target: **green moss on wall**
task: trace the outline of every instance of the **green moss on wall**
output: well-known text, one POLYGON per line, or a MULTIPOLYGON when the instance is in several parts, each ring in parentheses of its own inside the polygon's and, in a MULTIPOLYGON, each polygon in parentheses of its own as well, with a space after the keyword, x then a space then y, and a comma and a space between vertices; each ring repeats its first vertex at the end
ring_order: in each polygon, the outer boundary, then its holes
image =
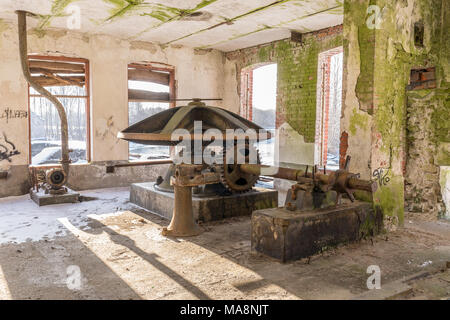
POLYGON ((435 158, 435 162, 437 165, 444 166, 450 166, 450 142, 439 142, 437 148, 437 152, 435 158))
POLYGON ((366 6, 361 5, 352 9, 354 13, 356 8, 356 11, 358 27, 358 42, 360 50, 360 74, 358 78, 355 91, 358 99, 360 109, 369 113, 369 114, 373 114, 374 76, 375 68, 374 70, 375 60, 375 29, 368 28, 366 22, 370 15, 366 14, 367 10, 367 6, 372 5, 374 1, 367 1, 366 6))
POLYGON ((435 91, 435 108, 432 114, 431 121, 433 133, 433 142, 437 145, 442 142, 450 142, 450 121, 448 117, 450 114, 450 87, 440 89, 435 91))
MULTIPOLYGON (((376 67, 377 71, 375 89, 378 99, 377 110, 375 118, 377 131, 381 134, 383 142, 381 149, 385 152, 392 152, 396 156, 403 149, 404 137, 403 133, 405 129, 406 88, 409 83, 411 68, 436 66, 438 79, 442 77, 442 61, 438 58, 444 44, 441 42, 439 21, 441 17, 441 0, 423 1, 425 0, 416 0, 416 7, 426 27, 425 48, 415 48, 413 38, 413 34, 406 32, 407 25, 399 30, 398 17, 400 13, 396 10, 395 3, 380 0, 376 3, 384 7, 383 13, 384 17, 382 28, 377 31, 376 46, 376 67)), ((444 100, 448 99, 448 88, 445 83, 441 83, 441 89, 437 90, 436 99, 441 99, 440 106, 433 115, 434 128, 436 141, 448 140, 449 124, 442 116, 446 113, 444 100)))
POLYGON ((369 116, 367 114, 359 113, 356 109, 352 109, 352 114, 350 118, 350 124, 349 128, 352 135, 356 135, 358 127, 359 128, 364 130, 367 129, 367 128, 369 120, 369 116))
POLYGON ((400 224, 402 224, 404 219, 404 209, 403 205, 404 193, 404 184, 402 176, 396 176, 389 174, 390 181, 387 185, 379 186, 378 190, 374 193, 374 205, 376 209, 381 209, 384 215, 392 216, 393 217, 397 217, 400 224))
MULTIPOLYGON (((403 213, 403 178, 401 168, 406 145, 406 107, 408 99, 407 88, 410 78, 411 68, 421 68, 436 67, 438 88, 428 91, 418 92, 408 92, 417 99, 429 99, 428 94, 433 91, 434 97, 430 104, 433 109, 430 127, 423 130, 431 130, 434 144, 447 143, 450 138, 448 80, 450 41, 446 41, 450 24, 449 5, 442 10, 443 0, 419 0, 401 1, 379 0, 347 0, 344 6, 344 29, 348 39, 344 40, 344 51, 347 57, 356 55, 359 59, 360 72, 355 90, 360 106, 348 105, 344 107, 353 109, 349 120, 349 130, 353 135, 365 122, 360 116, 359 110, 371 112, 373 107, 373 136, 377 137, 371 158, 377 160, 372 166, 386 165, 396 172, 388 186, 380 188, 374 196, 376 204, 385 214, 397 216, 401 222, 403 213), (377 5, 382 11, 382 22, 379 29, 369 29, 366 24, 367 20, 367 9, 369 5, 377 5), (413 24, 419 21, 423 22, 425 28, 424 47, 416 47, 414 41, 413 24), (354 47, 358 52, 348 52, 354 47)), ((355 66, 346 65, 349 70, 356 70, 355 66)))

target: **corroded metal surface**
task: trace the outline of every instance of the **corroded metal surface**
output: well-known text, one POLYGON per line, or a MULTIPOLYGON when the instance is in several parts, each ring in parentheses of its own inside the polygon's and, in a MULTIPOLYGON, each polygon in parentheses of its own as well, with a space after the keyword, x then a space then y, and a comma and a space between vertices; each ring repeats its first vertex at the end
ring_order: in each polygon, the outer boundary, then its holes
POLYGON ((66 112, 61 102, 48 91, 38 83, 32 79, 28 65, 27 46, 27 26, 26 19, 27 15, 31 16, 35 16, 34 14, 24 11, 16 11, 18 18, 18 26, 19 44, 20 58, 23 75, 30 86, 47 99, 56 107, 61 123, 61 152, 62 156, 61 163, 64 171, 68 178, 69 175, 69 166, 70 162, 68 140, 68 124, 66 112))
POLYGON ((176 145, 178 141, 172 141, 172 133, 178 129, 186 129, 190 134, 192 140, 198 139, 202 140, 204 135, 194 135, 194 121, 201 121, 202 128, 203 132, 209 129, 218 129, 224 134, 223 138, 226 139, 225 133, 227 129, 241 129, 245 131, 252 129, 258 133, 258 140, 265 140, 270 139, 270 132, 266 133, 263 128, 248 120, 230 111, 217 107, 207 106, 202 102, 196 100, 185 106, 171 108, 158 113, 137 123, 118 133, 118 138, 136 143, 151 145, 176 145), (262 129, 262 134, 259 133, 262 129))

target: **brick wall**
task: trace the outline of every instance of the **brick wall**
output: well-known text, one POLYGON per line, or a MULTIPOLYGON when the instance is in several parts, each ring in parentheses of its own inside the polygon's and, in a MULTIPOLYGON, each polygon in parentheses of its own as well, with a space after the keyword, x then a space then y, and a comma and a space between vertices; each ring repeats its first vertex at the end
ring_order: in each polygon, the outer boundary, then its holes
MULTIPOLYGON (((277 92, 277 106, 276 123, 277 127, 286 122, 304 137, 305 142, 315 143, 317 84, 318 54, 325 51, 342 46, 342 25, 313 32, 304 34, 302 43, 293 42, 288 39, 274 42, 254 47, 239 50, 227 53, 226 58, 236 63, 239 88, 241 95, 241 106, 243 105, 242 101, 243 93, 241 85, 242 70, 251 66, 267 63, 277 63, 278 67, 277 92)), ((242 110, 246 113, 252 110, 242 110)))
POLYGON ((247 119, 252 120, 253 106, 253 68, 246 68, 241 70, 241 79, 240 84, 241 82, 240 98, 241 96, 240 103, 240 115, 247 119))

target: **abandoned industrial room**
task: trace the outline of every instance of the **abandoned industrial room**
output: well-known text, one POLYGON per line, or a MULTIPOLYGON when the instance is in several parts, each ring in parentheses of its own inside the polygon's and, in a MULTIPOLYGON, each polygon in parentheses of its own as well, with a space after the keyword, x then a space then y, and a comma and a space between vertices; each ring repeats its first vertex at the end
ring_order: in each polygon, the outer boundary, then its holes
POLYGON ((450 300, 450 1, 444 0, 85 0, 0 0, 0 300, 450 300))

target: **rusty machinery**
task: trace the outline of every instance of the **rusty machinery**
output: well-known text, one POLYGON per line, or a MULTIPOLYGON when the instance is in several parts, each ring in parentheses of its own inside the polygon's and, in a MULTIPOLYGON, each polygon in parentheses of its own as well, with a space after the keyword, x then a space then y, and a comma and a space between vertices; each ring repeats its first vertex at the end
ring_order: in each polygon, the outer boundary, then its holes
MULTIPOLYGON (((339 205, 344 193, 352 202, 355 201, 353 192, 357 190, 375 192, 377 188, 376 182, 359 179, 359 175, 348 172, 348 167, 343 169, 320 174, 315 166, 310 174, 307 170, 300 170, 274 167, 270 169, 278 172, 270 175, 277 178, 296 181, 288 192, 284 208, 291 211, 318 209, 328 206, 339 205)), ((241 179, 248 182, 245 187, 252 185, 259 179, 262 170, 271 168, 260 164, 250 164, 226 163, 216 166, 179 164, 175 166, 175 173, 170 180, 175 190, 175 204, 173 218, 168 228, 164 229, 163 235, 190 236, 199 234, 200 230, 193 219, 192 204, 192 187, 223 182, 224 177, 223 172, 228 172, 232 182, 241 179)), ((239 183, 227 186, 235 192, 242 192, 244 185, 239 183)), ((230 178, 225 174, 225 181, 230 182, 230 178)), ((347 157, 347 167, 351 157, 347 157)))
POLYGON ((64 171, 59 168, 53 168, 46 170, 38 169, 33 166, 30 170, 31 184, 33 189, 37 192, 39 192, 41 188, 45 194, 55 195, 59 195, 67 193, 67 189, 65 185, 67 181, 67 176, 64 171))
MULTIPOLYGON (((347 156, 344 168, 327 173, 325 168, 321 173, 314 165, 311 172, 308 172, 309 167, 307 165, 306 170, 302 170, 283 168, 272 168, 276 173, 268 175, 278 178, 297 182, 288 191, 285 203, 285 209, 293 211, 298 210, 305 210, 318 209, 333 205, 337 205, 341 203, 342 195, 346 195, 353 203, 355 201, 354 192, 358 190, 372 193, 376 191, 378 184, 374 181, 361 180, 359 174, 350 173, 348 170, 351 157, 347 156)), ((268 166, 255 165, 251 164, 238 165, 241 171, 257 175, 261 173, 261 169, 268 166)))
MULTIPOLYGON (((168 109, 141 121, 118 133, 118 138, 137 143, 149 145, 161 145, 172 146, 177 145, 179 141, 173 141, 172 134, 178 129, 183 129, 190 133, 191 149, 181 151, 190 154, 190 159, 195 160, 193 150, 195 141, 201 141, 202 151, 207 147, 203 139, 203 133, 210 128, 218 129, 223 135, 224 145, 216 151, 226 164, 229 153, 241 154, 248 159, 250 155, 256 155, 256 165, 259 161, 259 156, 256 149, 249 143, 241 145, 232 143, 230 148, 225 145, 226 140, 225 133, 227 129, 247 131, 252 128, 257 135, 256 140, 260 141, 270 138, 270 133, 265 132, 263 128, 248 120, 225 109, 205 105, 200 99, 193 99, 188 105, 168 109), (202 131, 199 135, 195 130, 195 121, 201 121, 202 131)), ((172 221, 163 233, 167 235, 180 236, 190 236, 198 234, 200 230, 194 220, 192 209, 192 194, 199 196, 218 194, 240 193, 250 191, 258 180, 259 175, 241 172, 225 165, 221 166, 202 164, 172 164, 169 168, 164 177, 158 177, 155 188, 165 192, 174 192, 175 203, 172 221)))
POLYGON ((27 16, 32 17, 37 17, 37 15, 26 11, 17 10, 16 13, 18 17, 18 31, 20 58, 23 75, 30 86, 53 104, 57 110, 61 125, 61 152, 62 158, 60 161, 62 168, 53 168, 46 171, 31 169, 30 168, 32 184, 36 191, 39 191, 39 185, 47 191, 45 192, 56 196, 67 192, 67 188, 64 187, 68 180, 70 164, 68 136, 68 124, 66 112, 61 102, 40 84, 34 80, 31 75, 28 63, 27 44, 27 16))
MULTIPOLYGON (((347 195, 354 202, 353 190, 375 191, 376 183, 359 179, 359 175, 348 172, 350 158, 348 158, 344 169, 327 173, 320 173, 315 166, 311 172, 300 170, 265 166, 260 164, 258 152, 249 141, 244 139, 244 143, 224 144, 221 151, 222 163, 218 164, 172 164, 164 177, 159 177, 156 184, 160 190, 174 192, 174 210, 170 225, 162 231, 164 235, 173 236, 191 236, 198 235, 201 231, 194 219, 192 207, 192 200, 193 190, 200 188, 204 190, 211 186, 219 186, 232 193, 243 193, 251 190, 262 174, 298 182, 288 192, 285 207, 290 210, 305 209, 309 207, 320 208, 332 190, 334 194, 334 204, 339 204, 342 193, 347 195), (240 152, 242 156, 239 161, 237 156, 240 152), (256 154, 256 160, 250 158, 256 154), (266 174, 268 170, 274 174, 266 174)), ((154 115, 118 133, 119 138, 137 143, 152 145, 175 145, 179 142, 171 140, 171 133, 178 128, 187 129, 192 135, 192 140, 204 140, 202 135, 197 136, 193 134, 194 121, 202 121, 204 129, 216 128, 224 132, 228 129, 241 129, 245 131, 249 129, 262 130, 259 126, 229 111, 216 107, 207 106, 197 98, 186 106, 172 108, 154 115)), ((271 135, 263 131, 256 136, 258 141, 269 139, 271 135)))

